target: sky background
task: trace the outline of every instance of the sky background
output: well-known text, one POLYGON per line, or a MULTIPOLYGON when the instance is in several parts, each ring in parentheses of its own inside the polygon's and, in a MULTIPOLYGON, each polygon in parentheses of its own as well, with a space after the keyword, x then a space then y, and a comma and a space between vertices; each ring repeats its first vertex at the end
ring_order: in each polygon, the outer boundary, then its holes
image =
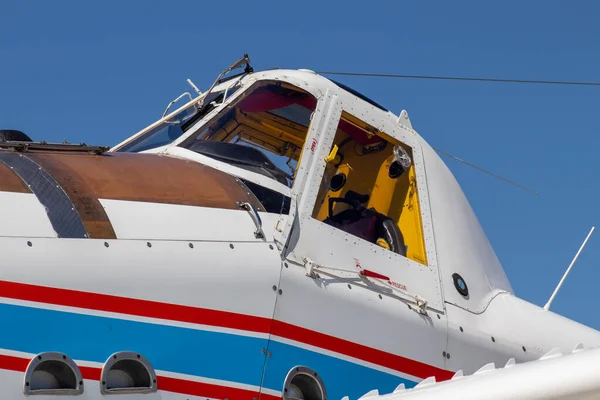
MULTIPOLYGON (((342 71, 556 80, 600 81, 600 3, 591 1, 504 1, 493 4, 477 1, 450 2, 368 1, 222 2, 194 1, 0 1, 0 128, 23 130, 35 140, 80 142, 112 146, 158 119, 169 101, 190 89, 185 81, 189 77, 204 91, 220 72, 245 53, 249 54, 255 68, 307 68, 319 71, 342 71)), ((539 191, 538 197, 454 161, 445 159, 461 184, 502 263, 517 295, 543 307, 591 226, 599 222, 600 169, 598 123, 600 87, 578 87, 339 77, 335 78, 353 87, 397 114, 407 108, 414 128, 432 145, 539 191)), ((600 330, 600 314, 593 311, 598 303, 600 231, 593 236, 553 304, 552 310, 600 330)))

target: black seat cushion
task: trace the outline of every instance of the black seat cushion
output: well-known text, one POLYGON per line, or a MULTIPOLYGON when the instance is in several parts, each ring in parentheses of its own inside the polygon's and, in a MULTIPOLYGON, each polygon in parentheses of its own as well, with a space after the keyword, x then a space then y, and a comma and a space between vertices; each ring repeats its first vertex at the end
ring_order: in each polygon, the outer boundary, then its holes
POLYGON ((406 248, 402 234, 397 224, 390 218, 378 212, 373 208, 363 208, 362 210, 352 209, 345 210, 331 217, 327 217, 323 222, 350 234, 357 236, 372 243, 376 243, 377 239, 381 238, 385 240, 389 246, 391 251, 406 257, 406 248))

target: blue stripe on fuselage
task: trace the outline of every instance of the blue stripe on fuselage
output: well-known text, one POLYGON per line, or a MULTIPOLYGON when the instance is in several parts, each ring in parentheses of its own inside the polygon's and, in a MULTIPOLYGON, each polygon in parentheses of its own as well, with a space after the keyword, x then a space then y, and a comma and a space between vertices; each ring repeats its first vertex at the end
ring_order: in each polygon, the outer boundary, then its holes
POLYGON ((0 317, 5 327, 0 335, 0 347, 34 354, 49 351, 57 351, 65 353, 73 359, 104 363, 111 354, 120 351, 135 351, 149 359, 155 369, 244 383, 259 386, 264 359, 261 349, 267 347, 267 340, 263 339, 149 323, 19 306, 4 304, 0 304, 0 317))
MULTIPOLYGON (((252 385, 260 386, 265 356, 262 350, 267 348, 267 340, 239 335, 82 314, 5 304, 0 304, 0 318, 4 323, 4 328, 0 334, 0 348, 35 354, 48 351, 64 352, 73 359, 104 363, 111 354, 120 351, 136 351, 149 359, 154 369, 252 385)), ((271 354, 265 372, 264 387, 275 390, 281 390, 288 371, 295 366, 302 365, 310 367, 319 373, 324 380, 330 398, 340 398, 345 395, 355 398, 374 388, 389 392, 401 382, 410 387, 416 383, 389 374, 323 354, 278 342, 271 342, 269 349, 271 354)))

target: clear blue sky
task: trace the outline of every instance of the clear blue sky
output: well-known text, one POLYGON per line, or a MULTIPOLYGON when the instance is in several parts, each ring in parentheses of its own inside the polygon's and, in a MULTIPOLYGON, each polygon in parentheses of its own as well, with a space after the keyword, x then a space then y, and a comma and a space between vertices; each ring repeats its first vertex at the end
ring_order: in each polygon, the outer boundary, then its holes
MULTIPOLYGON (((189 88, 184 79, 191 78, 204 90, 219 72, 244 53, 249 53, 256 69, 278 67, 367 72, 600 81, 600 3, 592 1, 503 1, 492 5, 487 2, 329 1, 262 2, 204 1, 0 1, 0 127, 21 129, 37 140, 83 142, 111 146, 159 118, 168 102, 189 88)), ((600 169, 598 123, 600 87, 575 87, 399 80, 342 77, 337 79, 356 88, 396 113, 407 108, 414 127, 433 145, 540 191, 537 197, 450 160, 446 160, 471 202, 519 297, 543 306, 592 224, 599 224, 600 169)), ((592 239, 553 305, 553 311, 600 329, 597 282, 600 277, 600 230, 592 239)))

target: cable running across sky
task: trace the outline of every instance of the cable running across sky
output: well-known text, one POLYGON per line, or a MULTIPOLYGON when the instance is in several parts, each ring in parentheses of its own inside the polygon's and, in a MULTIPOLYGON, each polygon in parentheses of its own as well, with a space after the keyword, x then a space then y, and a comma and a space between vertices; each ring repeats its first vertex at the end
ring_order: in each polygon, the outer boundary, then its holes
POLYGON ((498 83, 511 83, 534 84, 558 85, 575 86, 600 86, 600 82, 580 81, 563 81, 541 80, 514 79, 467 77, 443 76, 417 75, 388 74, 378 73, 341 72, 336 72, 326 71, 324 72, 317 72, 322 75, 336 75, 347 76, 370 77, 405 79, 415 79, 436 80, 459 81, 489 82, 498 83))

